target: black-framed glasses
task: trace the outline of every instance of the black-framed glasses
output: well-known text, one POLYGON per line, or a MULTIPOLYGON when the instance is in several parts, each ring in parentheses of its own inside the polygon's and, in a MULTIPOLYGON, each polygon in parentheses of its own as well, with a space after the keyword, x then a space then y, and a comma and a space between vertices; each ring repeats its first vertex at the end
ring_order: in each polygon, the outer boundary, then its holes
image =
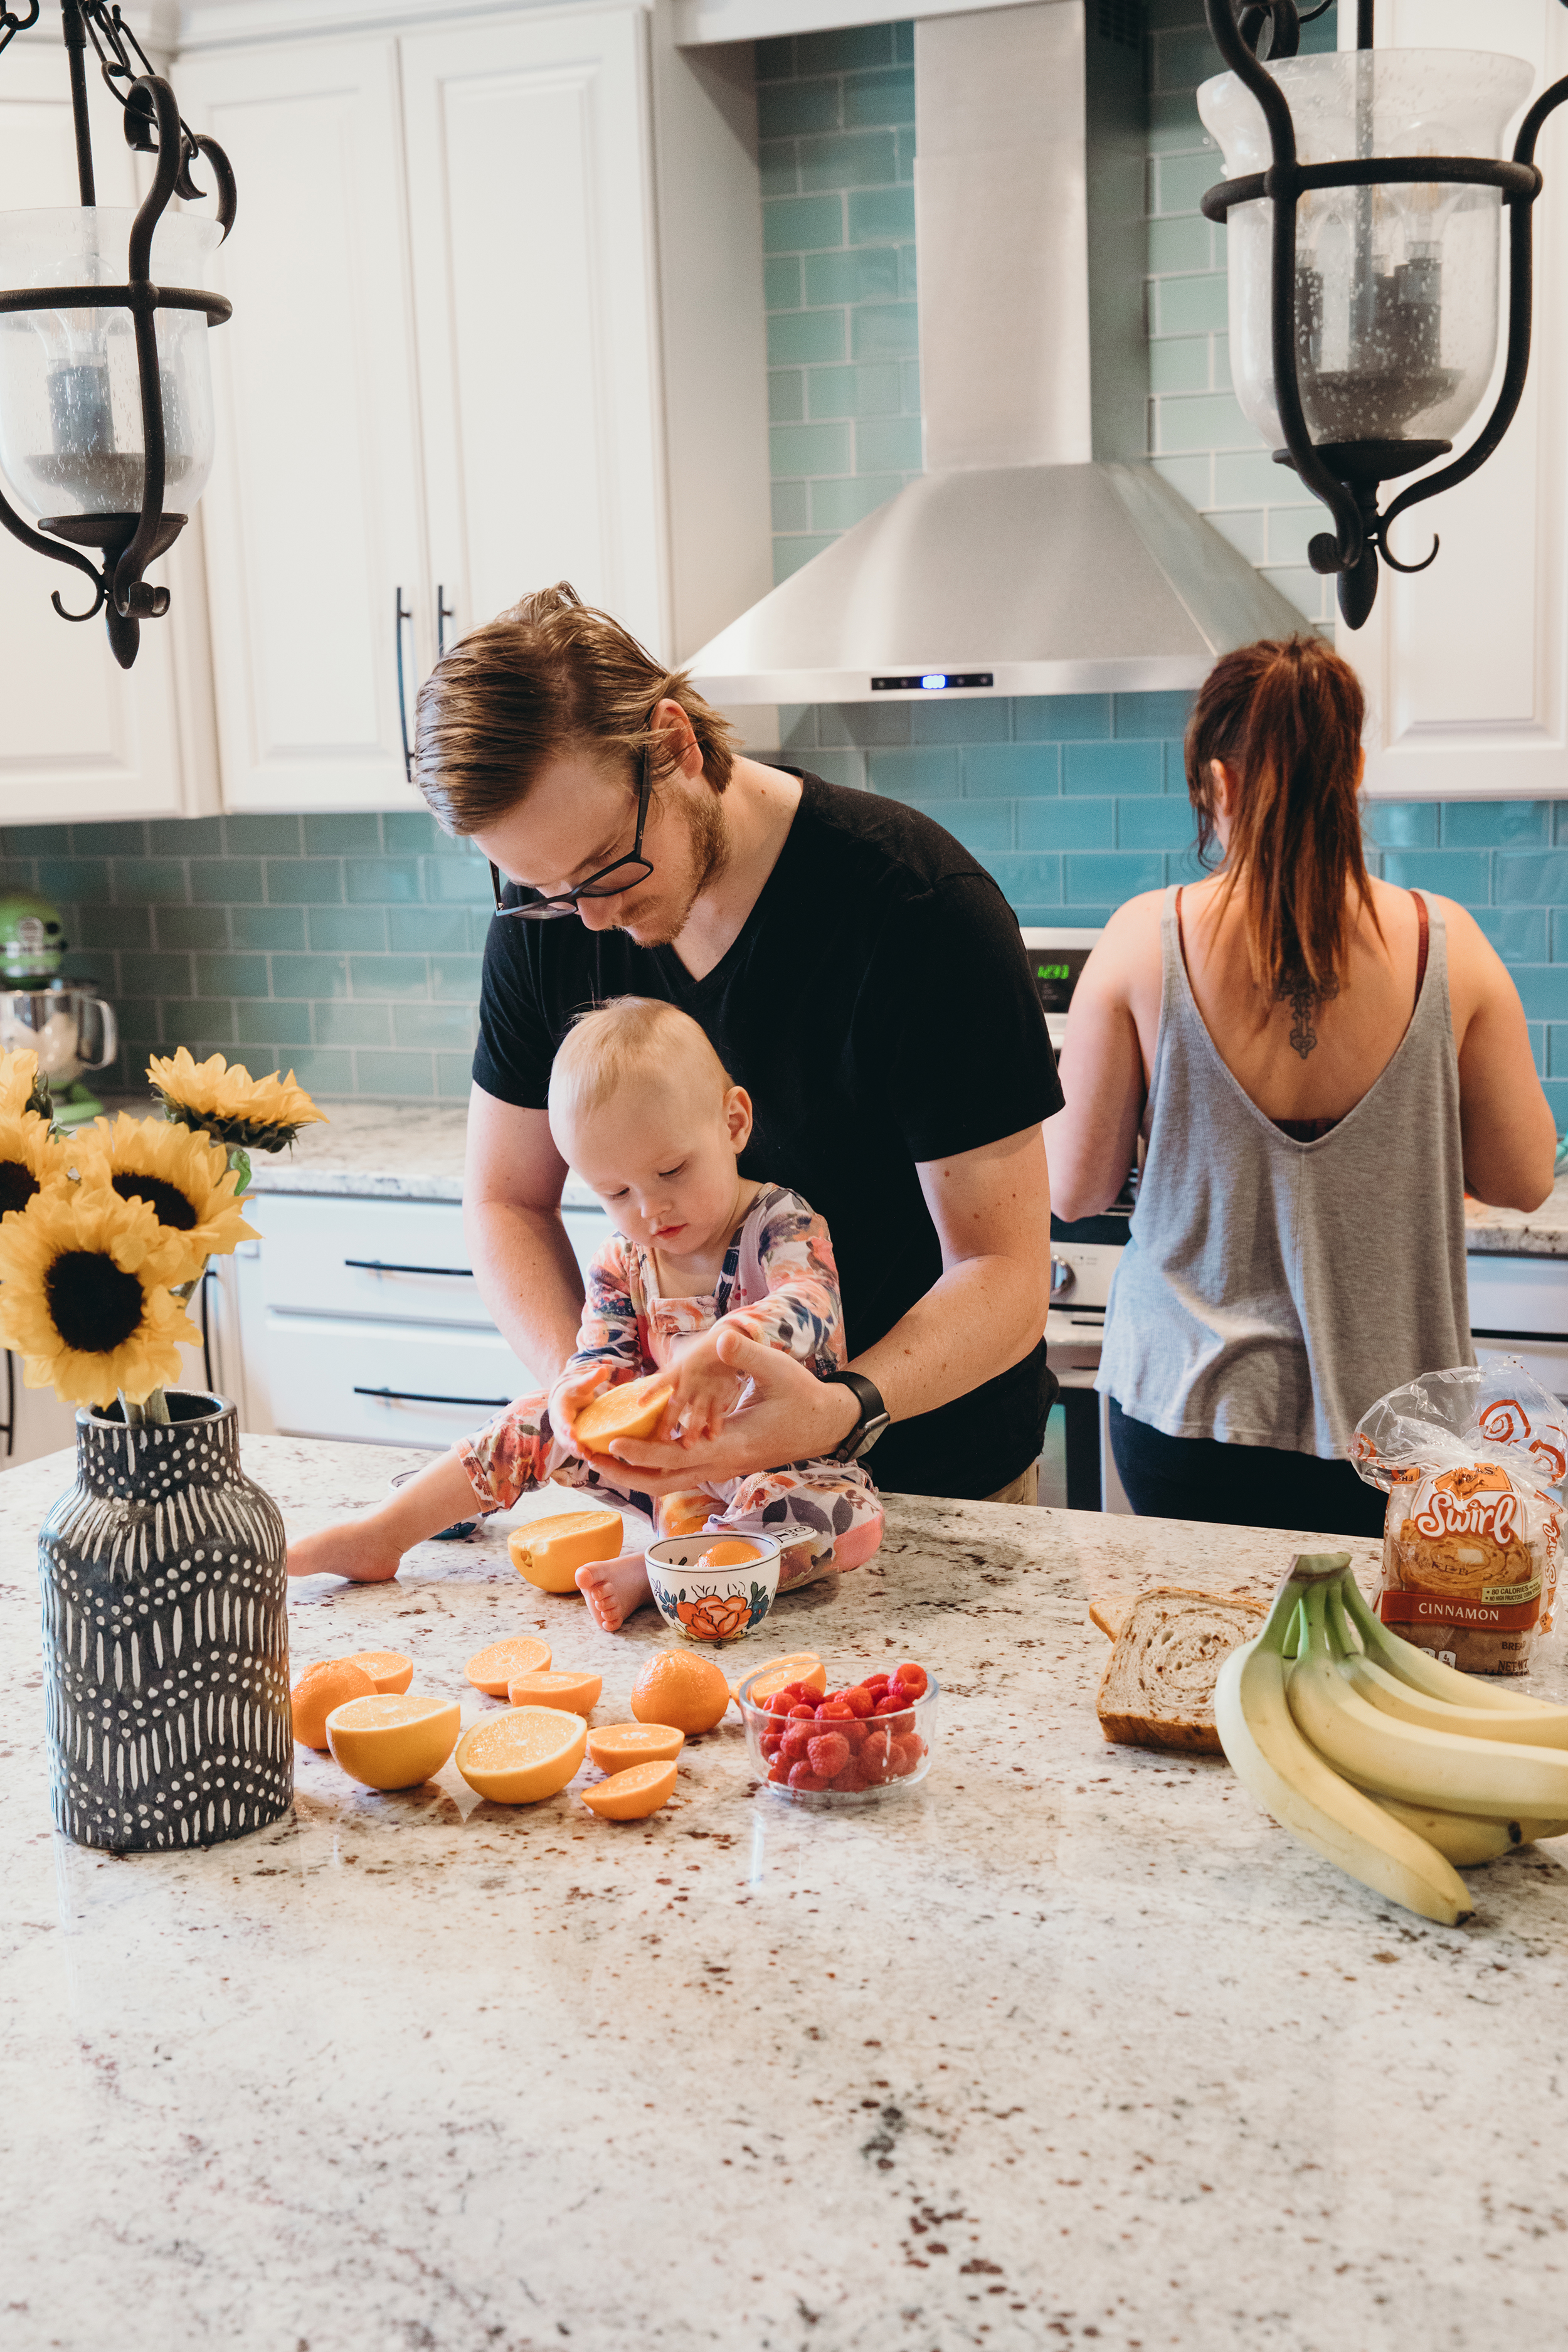
POLYGON ((602 868, 568 891, 551 897, 525 887, 517 904, 503 905, 501 876, 493 860, 490 865, 495 915, 537 920, 552 919, 575 913, 578 900, 616 896, 651 876, 654 866, 641 853, 650 792, 651 767, 649 749, 644 749, 634 843, 630 853, 602 868))

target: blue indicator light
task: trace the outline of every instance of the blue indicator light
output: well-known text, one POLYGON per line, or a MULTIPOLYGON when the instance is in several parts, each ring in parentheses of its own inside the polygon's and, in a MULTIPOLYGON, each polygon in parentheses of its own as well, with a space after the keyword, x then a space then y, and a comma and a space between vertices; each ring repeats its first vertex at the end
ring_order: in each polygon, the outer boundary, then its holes
POLYGON ((939 690, 946 688, 948 682, 947 674, 932 672, 923 675, 919 682, 924 690, 939 690))

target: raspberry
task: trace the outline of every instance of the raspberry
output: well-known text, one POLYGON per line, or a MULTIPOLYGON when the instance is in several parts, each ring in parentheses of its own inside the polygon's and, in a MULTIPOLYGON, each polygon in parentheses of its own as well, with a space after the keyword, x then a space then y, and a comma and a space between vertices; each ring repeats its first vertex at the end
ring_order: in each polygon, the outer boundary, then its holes
POLYGON ((917 1769, 924 1755, 924 1745, 917 1737, 912 1736, 894 1740, 891 1769, 895 1777, 906 1777, 917 1769))
POLYGON ((779 1753, 786 1764, 792 1765, 805 1759, 811 1738, 816 1736, 816 1726, 793 1725, 783 1736, 779 1753))
POLYGON ((846 1793, 857 1792, 870 1785, 862 1772, 857 1760, 852 1759, 849 1765, 834 1779, 830 1785, 834 1790, 846 1793))
POLYGON ((833 1726, 834 1733, 844 1739, 853 1754, 858 1752, 870 1727, 858 1718, 851 1718, 833 1726))
POLYGON ((784 1736, 782 1732, 771 1731, 761 1735, 759 1744, 760 1751, 763 1758, 771 1761, 779 1752, 783 1745, 784 1736))
POLYGON ((846 1701, 857 1717, 863 1718, 870 1715, 873 1711, 876 1702, 872 1693, 864 1685, 859 1685, 844 1694, 846 1701))
POLYGON ((788 1776, 788 1784, 795 1789, 819 1792, 828 1785, 826 1780, 813 1773, 807 1762, 802 1761, 792 1765, 788 1776))
POLYGON ((817 1711, 814 1705, 805 1705, 796 1703, 789 1709, 789 1720, 816 1720, 817 1711))
POLYGON ((914 1718, 907 1699, 890 1696, 879 1702, 875 1711, 877 1717, 888 1721, 890 1728, 896 1733, 901 1733, 913 1729, 914 1718))
POLYGON ((848 1742, 837 1732, 825 1732, 811 1739, 807 1751, 811 1770, 826 1781, 830 1781, 848 1766, 851 1753, 848 1742))
POLYGON ((777 1717, 787 1717, 791 1712, 795 1703, 792 1697, 785 1692, 776 1692, 764 1703, 763 1711, 777 1717))
POLYGON ((855 1711, 844 1698, 836 1696, 818 1705, 816 1715, 817 1721, 838 1722, 855 1719, 855 1711))
POLYGON ((879 1696, 886 1694, 891 1677, 884 1674, 876 1674, 863 1678, 861 1686, 879 1696))
POLYGON ((910 1699, 917 1698, 924 1694, 929 1685, 929 1677, 925 1669, 916 1662, 904 1662, 897 1667, 893 1679, 910 1699))
POLYGON ((893 1775, 893 1742, 886 1729, 879 1727, 868 1731, 857 1761, 868 1785, 879 1784, 893 1775))

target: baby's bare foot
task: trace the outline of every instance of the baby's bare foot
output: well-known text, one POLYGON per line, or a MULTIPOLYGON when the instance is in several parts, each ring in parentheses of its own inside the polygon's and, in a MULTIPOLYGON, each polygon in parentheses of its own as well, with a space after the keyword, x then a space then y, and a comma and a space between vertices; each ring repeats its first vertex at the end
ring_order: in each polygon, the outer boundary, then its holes
POLYGON ((296 1539, 288 1549, 288 1571, 290 1577, 303 1577, 321 1573, 334 1574, 352 1580, 370 1582, 391 1580, 397 1572, 402 1553, 369 1521, 346 1521, 296 1539))
POLYGON ((601 1630, 611 1632, 619 1631, 628 1617, 652 1599, 644 1558, 639 1552, 627 1552, 612 1560, 594 1562, 577 1570, 575 1580, 601 1630))

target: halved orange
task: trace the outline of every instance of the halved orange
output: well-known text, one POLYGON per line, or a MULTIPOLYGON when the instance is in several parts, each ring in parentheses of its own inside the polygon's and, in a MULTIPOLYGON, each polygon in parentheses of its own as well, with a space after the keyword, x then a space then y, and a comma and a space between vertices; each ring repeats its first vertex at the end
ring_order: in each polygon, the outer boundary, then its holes
POLYGON ((594 1763, 607 1775, 616 1774, 646 1763, 674 1761, 685 1743, 685 1733, 672 1727, 632 1722, 610 1726, 589 1732, 586 1749, 594 1763))
POLYGON ((756 1546, 739 1538, 721 1538, 702 1554, 695 1564, 698 1568, 722 1569, 742 1565, 756 1560, 761 1555, 756 1546))
POLYGON ((574 1418, 575 1442, 585 1450, 602 1454, 616 1439, 643 1439, 652 1435, 673 1390, 673 1381, 664 1373, 655 1373, 611 1387, 594 1399, 574 1418))
POLYGON ((355 1652, 347 1662, 360 1667, 369 1677, 376 1693, 400 1695, 409 1690, 413 1676, 413 1660, 407 1654, 384 1650, 355 1652))
POLYGON ((513 1529, 508 1539, 509 1555, 521 1575, 537 1589, 552 1593, 574 1593, 576 1570, 592 1562, 616 1559, 624 1546, 624 1522, 620 1511, 586 1507, 526 1522, 513 1529))
POLYGON ((581 1719, 558 1708, 529 1706, 486 1717, 469 1727, 458 1744, 455 1759, 459 1772, 479 1795, 497 1803, 516 1804, 537 1802, 554 1795, 568 1783, 583 1760, 586 1733, 581 1719))
POLYGON ((602 1677, 595 1674, 577 1671, 557 1671, 533 1670, 513 1677, 508 1685, 508 1699, 513 1706, 538 1706, 557 1708, 584 1717, 597 1702, 602 1691, 602 1677))
POLYGON ((494 1643, 470 1657, 465 1669, 467 1679, 478 1689, 495 1696, 504 1696, 512 1678, 535 1670, 549 1670, 552 1654, 548 1643, 531 1637, 515 1636, 494 1643))
POLYGON ((349 1657, 314 1663, 306 1667, 290 1693, 293 1736, 298 1742, 321 1751, 328 1748, 327 1717, 337 1706, 352 1699, 374 1694, 375 1685, 363 1666, 349 1657))
POLYGON ((416 1786, 437 1773, 450 1757, 461 1724, 458 1702, 412 1695, 377 1694, 351 1699, 332 1709, 326 1721, 327 1742, 335 1759, 351 1777, 374 1789, 386 1790, 416 1786))
POLYGON ((826 1690, 826 1669, 816 1654, 807 1652, 780 1656, 760 1667, 750 1669, 731 1685, 731 1696, 739 1701, 742 1682, 750 1681, 752 1685, 748 1695, 750 1703, 760 1707, 779 1690, 792 1683, 800 1682, 820 1696, 826 1690))
POLYGON ((616 1773, 601 1783, 580 1791, 584 1805, 601 1818, 622 1821, 642 1819, 659 1809, 674 1792, 678 1771, 674 1761, 645 1763, 616 1773))

